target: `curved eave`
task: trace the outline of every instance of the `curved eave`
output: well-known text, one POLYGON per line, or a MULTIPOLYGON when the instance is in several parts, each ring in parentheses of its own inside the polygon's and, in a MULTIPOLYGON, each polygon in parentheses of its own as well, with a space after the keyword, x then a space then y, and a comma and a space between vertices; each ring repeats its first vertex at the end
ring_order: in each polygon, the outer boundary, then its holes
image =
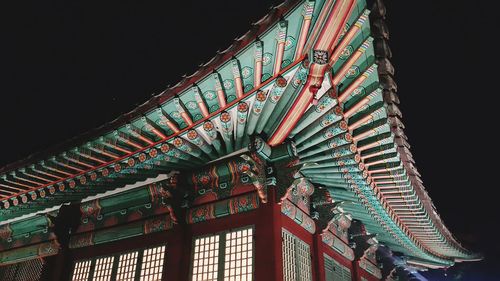
POLYGON ((320 0, 316 1, 288 1, 276 7, 265 17, 254 24, 254 28, 238 39, 226 50, 218 54, 198 71, 131 112, 62 148, 52 151, 35 161, 35 157, 4 167, 0 172, 0 215, 3 219, 85 197, 173 170, 191 169, 245 147, 252 135, 262 135, 272 147, 287 139, 294 140, 301 161, 309 164, 300 172, 314 183, 328 187, 336 200, 351 201, 344 209, 363 222, 369 231, 379 235, 378 240, 411 257, 444 267, 451 266, 455 260, 475 259, 474 255, 460 246, 443 224, 423 187, 411 155, 401 120, 387 41, 388 33, 384 23, 385 11, 382 1, 376 1, 370 19, 364 1, 348 0, 320 0))
POLYGON ((73 139, 64 144, 44 152, 32 155, 25 159, 0 168, 0 209, 6 209, 13 205, 28 203, 53 193, 60 184, 75 187, 73 182, 101 171, 105 168, 111 168, 118 163, 126 162, 130 159, 139 157, 141 153, 147 153, 156 147, 187 132, 203 122, 211 119, 229 108, 234 107, 242 98, 256 92, 273 81, 301 57, 296 52, 303 15, 303 5, 298 6, 301 1, 290 0, 270 9, 268 14, 252 25, 252 29, 242 36, 234 40, 233 44, 201 66, 199 70, 193 74, 185 77, 173 87, 167 89, 130 112, 119 117, 111 122, 73 139), (285 47, 278 66, 276 46, 281 43, 285 47), (257 39, 267 44, 257 50, 257 39), (255 68, 257 60, 261 61, 259 73, 255 68), (209 102, 207 95, 213 95, 218 96, 209 102), (280 32, 286 35, 282 38, 277 38, 280 32), (287 26, 281 26, 279 22, 287 22, 287 26), (245 77, 249 73, 253 77, 245 77))

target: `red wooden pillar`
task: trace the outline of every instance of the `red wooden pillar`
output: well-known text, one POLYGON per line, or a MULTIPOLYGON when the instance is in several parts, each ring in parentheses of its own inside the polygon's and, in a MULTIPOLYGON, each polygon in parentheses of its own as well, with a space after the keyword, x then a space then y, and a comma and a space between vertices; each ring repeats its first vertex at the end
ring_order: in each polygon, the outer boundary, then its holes
POLYGON ((353 272, 352 277, 352 281, 356 281, 361 280, 361 278, 359 270, 360 270, 357 260, 354 260, 352 263, 353 272))
POLYGON ((275 196, 276 196, 274 189, 270 189, 268 193, 268 203, 262 204, 257 211, 257 215, 255 221, 255 247, 256 245, 254 263, 255 273, 255 280, 283 280, 282 263, 282 242, 281 233, 282 221, 280 205, 276 204, 275 196))
POLYGON ((324 246, 322 240, 321 233, 315 233, 313 237, 314 249, 313 257, 315 257, 315 261, 316 261, 313 265, 317 274, 316 275, 317 278, 314 280, 322 281, 326 281, 325 279, 326 275, 325 274, 323 248, 324 246))
POLYGON ((188 280, 189 266, 189 254, 191 251, 191 245, 189 242, 189 237, 186 237, 186 224, 181 224, 175 226, 171 231, 170 229, 169 237, 167 241, 167 250, 166 259, 164 265, 164 273, 163 280, 188 280))

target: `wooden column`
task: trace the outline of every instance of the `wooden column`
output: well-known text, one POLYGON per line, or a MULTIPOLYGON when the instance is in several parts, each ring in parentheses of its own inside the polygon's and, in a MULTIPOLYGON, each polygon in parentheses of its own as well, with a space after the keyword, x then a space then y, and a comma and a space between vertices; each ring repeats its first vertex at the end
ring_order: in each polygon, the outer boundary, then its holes
POLYGON ((255 227, 256 231, 255 236, 255 243, 256 247, 255 252, 255 280, 283 280, 282 259, 282 240, 281 235, 282 219, 280 205, 275 203, 275 189, 271 188, 268 192, 268 203, 264 204, 257 210, 257 214, 255 222, 255 227))
POLYGON ((165 261, 164 265, 164 269, 163 280, 189 280, 188 276, 189 272, 189 267, 191 247, 190 239, 186 234, 186 224, 179 224, 173 229, 172 229, 167 242, 167 246, 166 250, 167 252, 165 261))
POLYGON ((326 281, 325 278, 325 274, 323 248, 324 246, 322 240, 321 234, 321 230, 319 230, 313 235, 314 251, 312 254, 313 258, 314 256, 315 263, 313 263, 313 267, 315 268, 316 275, 316 279, 314 280, 321 281, 326 281))

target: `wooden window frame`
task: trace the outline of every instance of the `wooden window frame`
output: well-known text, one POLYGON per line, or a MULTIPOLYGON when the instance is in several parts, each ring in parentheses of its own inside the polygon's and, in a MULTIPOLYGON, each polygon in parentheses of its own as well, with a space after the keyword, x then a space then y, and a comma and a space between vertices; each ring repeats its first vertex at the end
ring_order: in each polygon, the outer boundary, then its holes
POLYGON ((193 274, 194 265, 195 243, 196 239, 215 236, 219 235, 218 263, 217 264, 217 281, 221 281, 225 280, 224 274, 225 268, 225 260, 226 238, 226 234, 229 233, 244 230, 252 229, 252 258, 251 256, 252 264, 252 274, 251 281, 255 281, 255 225, 250 225, 234 228, 227 229, 225 230, 212 233, 207 233, 192 237, 191 246, 190 264, 189 275, 189 279, 187 280, 194 281, 193 274))
MULTIPOLYGON (((111 254, 95 256, 95 257, 81 259, 73 261, 71 275, 70 280, 73 280, 75 268, 76 263, 81 262, 87 261, 91 260, 90 266, 89 273, 88 277, 86 281, 93 281, 94 277, 94 273, 97 260, 101 258, 114 257, 112 267, 111 273, 110 280, 116 280, 118 272, 118 268, 120 257, 121 255, 130 253, 137 252, 134 281, 139 281, 141 277, 141 270, 143 262, 144 252, 149 249, 153 249, 159 247, 165 247, 163 255, 163 264, 160 265, 164 270, 167 259, 167 243, 163 243, 134 249, 128 249, 123 251, 115 252, 111 254)), ((162 270, 162 275, 161 280, 165 278, 166 271, 162 270)))
POLYGON ((281 240, 282 246, 283 276, 284 280, 296 280, 300 281, 312 279, 312 265, 311 250, 311 246, 290 231, 282 227, 282 242, 281 240), (284 255, 288 252, 284 250, 285 244, 285 235, 291 238, 293 242, 293 258, 294 263, 293 265, 294 275, 289 277, 292 279, 287 279, 287 274, 285 273, 287 260, 284 255), (307 253, 305 256, 301 255, 302 248, 300 249, 301 245, 303 247, 307 247, 307 253), (300 258, 306 258, 307 263, 303 263, 300 258), (304 267, 307 267, 308 271, 304 273, 304 267))

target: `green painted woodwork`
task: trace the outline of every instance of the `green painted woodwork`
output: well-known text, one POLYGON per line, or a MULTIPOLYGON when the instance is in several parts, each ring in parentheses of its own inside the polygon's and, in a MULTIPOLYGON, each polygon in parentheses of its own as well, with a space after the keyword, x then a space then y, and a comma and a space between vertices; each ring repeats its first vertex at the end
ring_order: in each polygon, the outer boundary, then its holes
MULTIPOLYGON (((78 145, 34 163, 27 161, 20 167, 0 169, 0 190, 26 190, 0 198, 0 220, 7 220, 66 202, 77 202, 84 198, 173 171, 188 173, 197 170, 208 162, 243 148, 258 138, 262 143, 257 152, 262 158, 276 165, 285 163, 292 155, 300 159, 301 174, 317 186, 325 186, 336 201, 349 201, 341 208, 364 223, 368 231, 377 234, 378 241, 416 260, 422 260, 445 267, 452 265, 455 260, 465 260, 477 257, 458 244, 443 224, 433 207, 415 168, 397 108, 396 86, 392 83, 392 74, 382 59, 390 59, 380 44, 387 38, 371 20, 384 21, 383 2, 377 1, 378 8, 370 13, 364 0, 357 1, 342 30, 337 46, 349 38, 339 57, 330 62, 328 56, 336 50, 313 50, 313 45, 321 40, 327 16, 321 16, 339 1, 288 1, 278 7, 279 13, 273 13, 256 23, 258 34, 248 33, 204 65, 198 71, 167 90, 129 116, 128 124, 114 123, 98 136, 84 140, 78 145), (328 65, 319 89, 298 122, 291 124, 287 142, 295 145, 270 147, 265 143, 283 124, 303 93, 311 89, 303 87, 318 75, 310 65, 328 65), (303 57, 297 53, 302 26, 311 14, 311 24, 306 37, 304 54, 325 54, 327 57, 303 57), (407 212, 422 223, 413 227, 402 218, 407 212), (390 191, 400 195, 402 202, 399 206, 389 199, 390 191), (418 235, 420 225, 429 225, 428 238, 418 235), (276 62, 280 43, 284 48, 282 61, 276 62), (262 62, 262 75, 255 78, 258 62, 262 62), (237 82, 241 80, 241 92, 237 82), (275 72, 277 62, 280 66, 275 72)), ((121 211, 131 212, 149 204, 144 189, 98 201, 103 213, 102 222, 117 217, 121 211)), ((89 241, 102 244, 117 235, 127 237, 140 234, 141 223, 135 222, 121 232, 99 230, 89 241)), ((200 219, 227 215, 227 202, 219 201, 200 211, 200 219)))
POLYGON ((0 264, 3 265, 20 262, 36 258, 40 258, 57 254, 59 250, 59 245, 54 241, 46 242, 17 249, 0 252, 0 264))
POLYGON ((137 221, 126 224, 104 229, 97 230, 95 231, 75 234, 70 239, 69 247, 73 249, 107 243, 124 239, 148 234, 162 231, 166 231, 173 228, 173 221, 169 215, 163 215, 140 221, 137 221))

